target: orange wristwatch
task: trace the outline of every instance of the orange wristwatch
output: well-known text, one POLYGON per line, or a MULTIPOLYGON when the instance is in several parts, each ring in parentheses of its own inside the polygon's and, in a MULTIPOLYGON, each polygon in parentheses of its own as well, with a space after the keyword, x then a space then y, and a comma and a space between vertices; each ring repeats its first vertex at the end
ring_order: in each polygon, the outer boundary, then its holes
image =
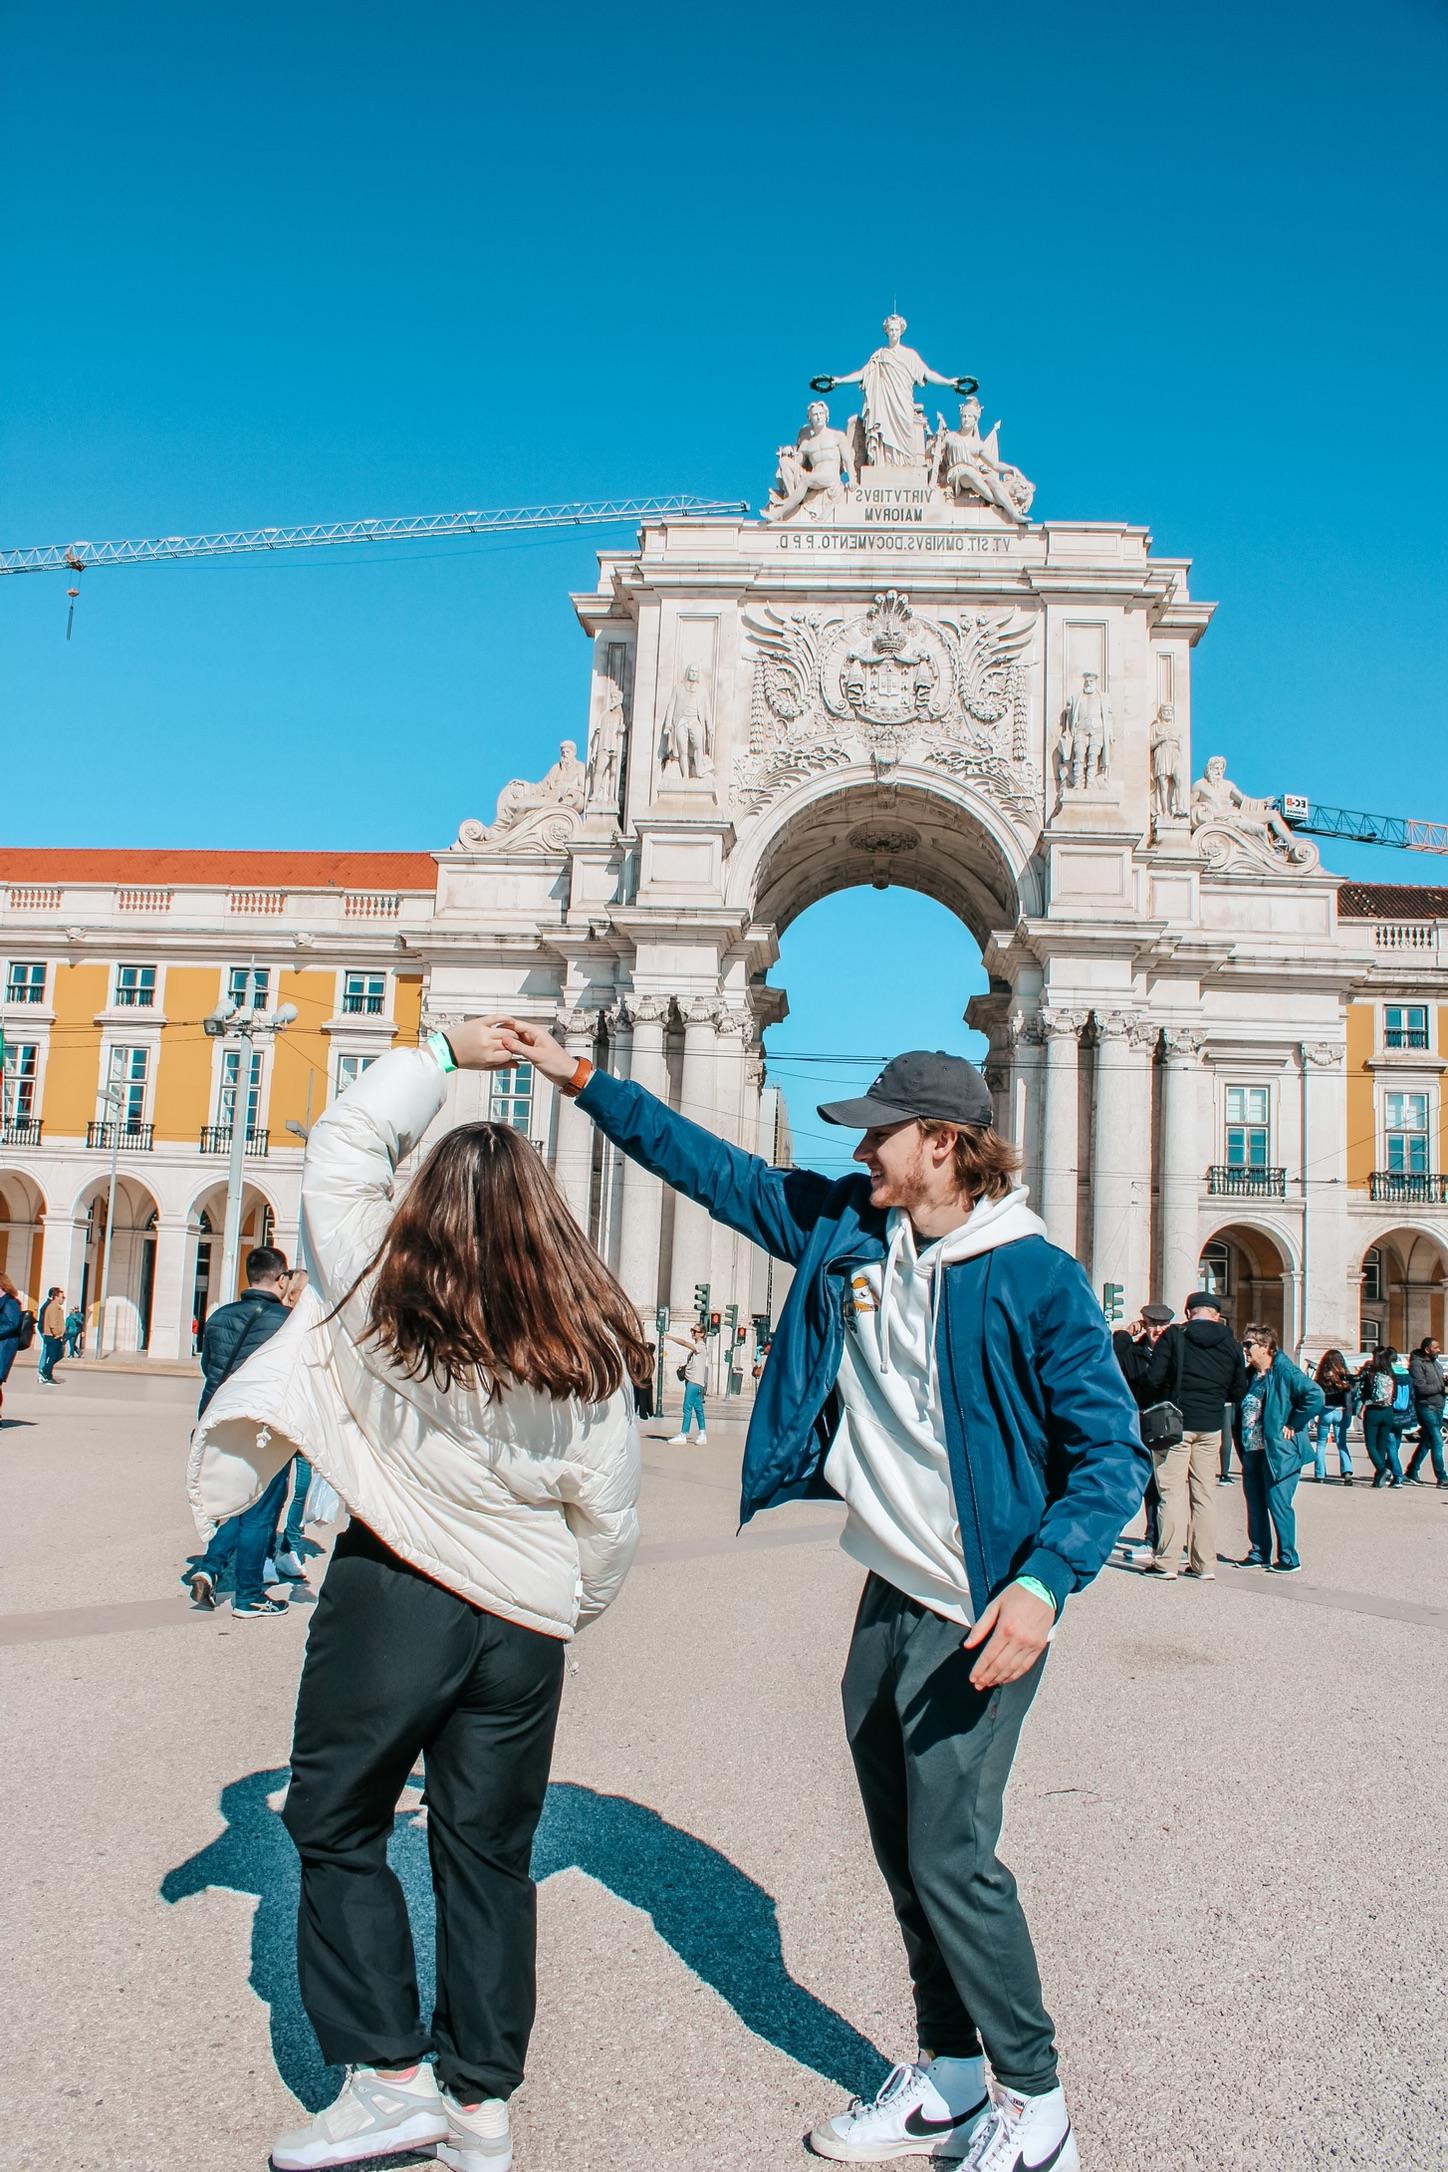
POLYGON ((571 1077, 560 1085, 559 1092, 570 1098, 576 1097, 587 1083, 593 1072, 594 1066, 591 1060, 581 1056, 571 1077))

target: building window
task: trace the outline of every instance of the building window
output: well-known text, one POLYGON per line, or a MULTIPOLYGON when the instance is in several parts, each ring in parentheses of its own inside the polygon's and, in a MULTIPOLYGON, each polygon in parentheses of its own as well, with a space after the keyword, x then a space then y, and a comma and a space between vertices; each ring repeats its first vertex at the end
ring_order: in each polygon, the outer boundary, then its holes
POLYGON ((1270 1158, 1269 1088, 1261 1086, 1229 1086, 1226 1090, 1226 1163, 1229 1168, 1250 1169, 1267 1168, 1270 1158))
POLYGON ((154 1007, 156 990, 157 968, 153 965, 121 965, 117 969, 114 1001, 117 1007, 154 1007))
MULTIPOLYGON (((222 1052, 218 1097, 217 1124, 221 1129, 229 1132, 234 1122, 239 1080, 241 1076, 242 1050, 227 1047, 222 1052)), ((259 1127, 263 1064, 264 1059, 262 1050, 250 1049, 248 1055, 245 1127, 248 1136, 254 1134, 259 1127)))
POLYGON ((373 1055, 349 1053, 339 1053, 336 1060, 335 1090, 337 1095, 344 1093, 372 1064, 377 1059, 373 1055))
POLYGON ((381 973, 347 972, 344 977, 342 1008, 343 1014, 380 1016, 384 1013, 385 975, 381 973))
POLYGON ((533 1067, 526 1062, 504 1068, 493 1075, 489 1113, 491 1121, 517 1129, 527 1135, 530 1130, 533 1087, 533 1067))
POLYGON ((1388 1171, 1395 1174, 1426 1175, 1429 1171, 1428 1098, 1427 1092, 1390 1092, 1385 1095, 1385 1127, 1388 1171))
POLYGON ((228 1002, 237 1009, 264 1011, 268 1008, 270 969, 251 966, 234 966, 228 971, 228 1002))
POLYGON ((6 986, 6 1001, 13 1004, 39 1004, 44 1003, 46 968, 44 963, 15 961, 9 964, 6 986))
POLYGON ((112 1047, 109 1053, 108 1085, 113 1091, 101 1111, 103 1122, 118 1122, 125 1129, 141 1128, 145 1122, 145 1101, 149 1051, 145 1048, 112 1047))
POLYGON ((38 1065, 38 1048, 36 1044, 10 1043, 0 1036, 3 1046, 3 1073, 0 1077, 0 1117, 7 1123, 29 1123, 35 1118, 38 1065))
POLYGON ((1365 1319, 1360 1323, 1360 1338, 1363 1349, 1370 1351, 1379 1347, 1382 1340, 1381 1321, 1377 1319, 1365 1319))
POLYGON ((1227 1244, 1215 1241, 1204 1246, 1200 1259, 1199 1288, 1220 1300, 1231 1295, 1231 1253, 1227 1244))
POLYGON ((1429 1045, 1426 1005, 1387 1005, 1386 1010, 1386 1045, 1388 1049, 1426 1050, 1429 1045))
POLYGON ((1365 1301, 1381 1304, 1384 1294, 1382 1253, 1376 1246, 1365 1252, 1363 1263, 1362 1296, 1365 1301))

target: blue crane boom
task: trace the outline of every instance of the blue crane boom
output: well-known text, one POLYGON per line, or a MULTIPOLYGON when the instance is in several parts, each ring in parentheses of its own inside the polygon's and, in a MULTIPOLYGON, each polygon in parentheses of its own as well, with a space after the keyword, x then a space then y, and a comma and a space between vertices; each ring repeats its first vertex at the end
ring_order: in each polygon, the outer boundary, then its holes
POLYGON ((1448 854, 1448 823, 1409 817, 1378 815, 1324 804, 1296 794, 1281 794, 1271 802, 1293 830, 1319 836, 1345 837, 1357 842, 1382 845, 1437 854, 1448 854))

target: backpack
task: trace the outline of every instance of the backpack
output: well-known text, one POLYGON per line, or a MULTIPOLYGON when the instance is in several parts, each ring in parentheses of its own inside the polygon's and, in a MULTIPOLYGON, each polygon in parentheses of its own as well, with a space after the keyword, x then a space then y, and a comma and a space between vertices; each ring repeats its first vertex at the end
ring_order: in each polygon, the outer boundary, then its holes
POLYGON ((17 1346, 18 1351, 22 1352, 30 1348, 34 1340, 37 1322, 35 1313, 28 1309, 21 1309, 17 1346))
POLYGON ((1372 1375, 1371 1388, 1371 1402, 1376 1407, 1390 1407, 1394 1402, 1397 1391, 1397 1383, 1393 1373, 1385 1369, 1375 1369, 1372 1375))
POLYGON ((1393 1398, 1393 1408, 1398 1412, 1407 1412, 1412 1408, 1413 1400, 1410 1376, 1404 1373, 1394 1376, 1395 1391, 1393 1398))

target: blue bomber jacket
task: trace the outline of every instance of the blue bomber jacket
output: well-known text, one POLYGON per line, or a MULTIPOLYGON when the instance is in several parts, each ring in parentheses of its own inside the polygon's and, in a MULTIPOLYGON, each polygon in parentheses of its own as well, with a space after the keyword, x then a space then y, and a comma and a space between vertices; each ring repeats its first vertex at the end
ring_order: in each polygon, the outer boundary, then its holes
MULTIPOLYGON (((1032 1575, 1051 1591, 1057 1608, 1095 1577, 1142 1498, 1151 1465, 1101 1310, 1077 1261, 1042 1238, 1029 1237, 946 1267, 936 1346, 952 1485, 974 1614, 1018 1575, 1032 1575)), ((821 1470, 833 1434, 851 1269, 885 1258, 886 1217, 869 1206, 869 1179, 781 1170, 722 1141, 636 1085, 595 1070, 578 1103, 621 1150, 710 1213, 796 1269, 757 1393, 743 1461, 741 1522, 782 1501, 833 1496, 821 1470)))

